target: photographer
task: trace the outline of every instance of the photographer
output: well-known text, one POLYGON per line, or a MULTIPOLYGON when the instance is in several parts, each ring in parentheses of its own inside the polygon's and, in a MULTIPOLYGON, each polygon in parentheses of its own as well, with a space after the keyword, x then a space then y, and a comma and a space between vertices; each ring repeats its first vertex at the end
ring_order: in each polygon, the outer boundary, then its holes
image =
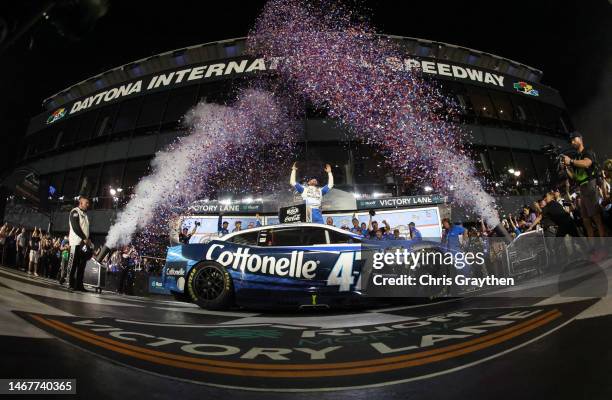
POLYGON ((579 132, 575 131, 570 134, 571 145, 576 151, 572 158, 567 155, 562 155, 562 162, 566 167, 567 173, 569 178, 576 182, 579 186, 581 198, 579 205, 580 210, 587 236, 594 237, 593 222, 595 223, 600 237, 605 236, 605 231, 603 223, 601 205, 600 207, 601 194, 597 180, 597 169, 596 157, 594 153, 585 149, 582 136, 579 132))

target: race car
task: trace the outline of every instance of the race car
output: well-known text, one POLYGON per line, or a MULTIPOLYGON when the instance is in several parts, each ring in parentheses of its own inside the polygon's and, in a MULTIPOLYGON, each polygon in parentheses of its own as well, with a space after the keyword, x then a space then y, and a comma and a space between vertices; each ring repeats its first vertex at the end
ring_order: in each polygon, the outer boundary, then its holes
POLYGON ((363 303, 365 299, 363 285, 367 284, 367 253, 401 247, 406 248, 425 248, 435 251, 442 251, 440 244, 423 241, 416 243, 409 240, 368 240, 349 231, 326 225, 311 223, 296 223, 257 227, 229 234, 205 243, 196 243, 169 247, 162 277, 163 286, 180 299, 193 302, 206 309, 224 309, 235 305, 256 308, 275 306, 306 307, 328 307, 363 303))

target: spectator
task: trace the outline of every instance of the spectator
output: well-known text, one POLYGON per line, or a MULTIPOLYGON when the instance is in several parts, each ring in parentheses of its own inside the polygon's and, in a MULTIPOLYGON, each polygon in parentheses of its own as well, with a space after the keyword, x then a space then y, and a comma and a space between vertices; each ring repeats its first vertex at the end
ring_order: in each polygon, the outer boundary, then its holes
POLYGON ((385 237, 382 229, 376 229, 376 230, 373 237, 371 237, 371 239, 376 240, 383 240, 387 239, 385 237))
POLYGON ((410 222, 408 226, 409 228, 410 239, 419 241, 422 240, 422 236, 421 232, 417 229, 415 224, 414 222, 410 222))
POLYGON ((242 222, 239 220, 234 222, 235 226, 233 230, 231 231, 233 232, 237 232, 241 231, 241 226, 242 222))
POLYGON ((25 258, 26 254, 25 254, 27 246, 27 236, 25 228, 21 228, 20 233, 16 237, 16 267, 19 269, 25 268, 25 258))
POLYGON ((228 226, 228 222, 226 221, 222 221, 223 215, 224 214, 220 214, 218 218, 218 223, 217 228, 218 226, 218 233, 220 237, 229 233, 228 226))
POLYGON ((119 265, 121 268, 121 270, 118 287, 118 293, 122 294, 133 295, 134 273, 134 269, 136 262, 137 254, 135 250, 132 246, 126 245, 122 250, 120 254, 120 258, 119 265))
POLYGON ((370 216, 367 228, 368 234, 367 236, 370 238, 375 238, 376 236, 376 232, 379 228, 378 226, 378 222, 374 220, 373 222, 372 219, 372 215, 370 215, 370 216))
POLYGON ((31 275, 38 276, 38 265, 40 256, 41 246, 41 236, 40 231, 36 226, 30 239, 29 245, 30 249, 29 256, 29 263, 27 273, 31 275))
POLYGON ((351 222, 352 222, 352 226, 350 229, 351 232, 357 234, 362 234, 362 231, 360 227, 359 221, 356 217, 355 214, 353 214, 351 222))
POLYGON ((179 234, 179 242, 183 244, 189 244, 191 237, 195 234, 197 227, 195 223, 190 233, 187 227, 183 227, 181 232, 179 234))
POLYGON ((574 159, 564 154, 562 160, 566 168, 568 176, 579 185, 581 197, 580 204, 580 210, 587 236, 594 237, 595 233, 593 227, 593 222, 597 228, 598 234, 601 237, 605 236, 605 231, 603 223, 602 214, 600 203, 602 199, 601 193, 597 181, 597 170, 596 157, 594 152, 585 149, 582 136, 579 132, 575 131, 570 134, 571 145, 576 151, 574 159))
POLYGON ((16 238, 18 231, 17 227, 12 227, 6 237, 4 253, 4 257, 3 264, 14 267, 16 266, 16 238))
POLYGON ((0 264, 5 265, 6 265, 5 257, 6 255, 6 247, 5 249, 6 241, 7 237, 9 233, 9 228, 8 224, 4 223, 0 229, 0 264))
POLYGON ((334 223, 334 221, 332 217, 330 216, 329 215, 326 219, 326 225, 331 226, 335 226, 334 223))
POLYGON ((60 256, 61 258, 60 263, 60 267, 58 275, 58 280, 60 284, 64 284, 66 276, 67 266, 70 253, 70 248, 67 234, 60 242, 60 252, 61 252, 60 256))
POLYGON ((367 237, 369 233, 367 227, 367 226, 365 222, 362 222, 360 226, 361 230, 362 233, 361 233, 363 237, 367 237))
POLYGON ((360 224, 358 219, 354 213, 352 217, 352 222, 353 226, 350 229, 351 232, 360 235, 364 237, 366 237, 368 233, 367 229, 367 225, 364 223, 360 224))
POLYGON ((442 243, 446 245, 447 248, 453 250, 458 251, 461 249, 461 245, 466 235, 466 231, 464 227, 459 223, 452 224, 448 218, 444 218, 442 222, 444 230, 442 239, 442 243))
POLYGON ((542 215, 538 217, 533 225, 526 230, 529 231, 533 229, 540 222, 545 219, 547 220, 547 224, 551 222, 557 226, 556 237, 564 237, 568 235, 575 237, 580 237, 575 222, 565 210, 555 199, 553 192, 548 192, 542 199, 546 205, 542 209, 542 215))
POLYGON ((400 235, 400 230, 396 228, 396 229, 393 230, 393 234, 391 238, 390 236, 390 239, 395 240, 405 240, 405 238, 400 235))

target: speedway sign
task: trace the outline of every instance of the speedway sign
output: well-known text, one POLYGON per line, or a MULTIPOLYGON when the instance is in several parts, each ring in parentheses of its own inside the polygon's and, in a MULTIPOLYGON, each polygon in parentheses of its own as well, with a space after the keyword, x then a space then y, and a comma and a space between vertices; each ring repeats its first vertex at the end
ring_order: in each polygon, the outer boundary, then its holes
MULTIPOLYGON (((47 125, 62 119, 58 115, 69 117, 92 108, 114 102, 126 98, 151 92, 181 87, 206 81, 211 81, 276 70, 289 61, 281 57, 255 58, 245 56, 232 59, 226 59, 206 65, 196 64, 175 69, 152 75, 111 87, 106 88, 87 97, 79 99, 58 109, 40 116, 47 125)), ((383 62, 384 66, 398 72, 418 69, 425 75, 431 75, 441 79, 466 80, 479 85, 487 86, 516 93, 515 84, 511 77, 469 65, 458 64, 440 60, 411 57, 402 58, 390 57, 383 62)), ((524 82, 517 83, 527 85, 541 92, 540 85, 524 82)), ((382 68, 368 64, 361 60, 354 61, 368 68, 382 68)))

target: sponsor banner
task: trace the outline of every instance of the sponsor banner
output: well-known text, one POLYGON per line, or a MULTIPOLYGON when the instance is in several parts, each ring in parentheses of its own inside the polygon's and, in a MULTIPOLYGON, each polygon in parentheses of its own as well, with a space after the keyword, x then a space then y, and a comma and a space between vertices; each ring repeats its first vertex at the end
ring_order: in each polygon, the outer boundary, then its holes
POLYGON ((259 202, 241 203, 223 204, 217 201, 199 201, 193 203, 189 206, 188 211, 193 214, 209 214, 232 213, 254 213, 263 212, 263 204, 259 202))
POLYGON ((303 203, 299 205, 296 205, 287 207, 283 207, 279 209, 279 220, 281 224, 300 222, 306 222, 306 207, 303 203))
POLYGON ((169 295, 170 291, 164 288, 162 278, 160 277, 149 277, 148 284, 149 282, 148 288, 148 292, 154 294, 158 294, 169 295))
POLYGON ((388 322, 372 324, 354 313, 345 323, 334 328, 274 322, 218 324, 195 324, 186 329, 186 325, 124 320, 106 317, 96 318, 18 313, 23 318, 45 331, 93 354, 111 359, 119 363, 161 375, 213 385, 256 390, 295 391, 329 390, 376 385, 391 385, 410 380, 429 379, 437 375, 449 373, 463 366, 474 365, 496 357, 504 357, 506 363, 513 363, 511 350, 535 340, 547 340, 546 335, 558 329, 599 299, 550 305, 511 307, 506 305, 466 308, 432 304, 413 312, 404 309, 397 315, 386 314, 388 322))
POLYGON ((373 199, 367 199, 357 200, 357 208, 361 210, 366 209, 378 209, 393 208, 408 207, 426 205, 441 204, 446 201, 446 197, 439 195, 423 195, 421 196, 410 196, 396 197, 373 199))

